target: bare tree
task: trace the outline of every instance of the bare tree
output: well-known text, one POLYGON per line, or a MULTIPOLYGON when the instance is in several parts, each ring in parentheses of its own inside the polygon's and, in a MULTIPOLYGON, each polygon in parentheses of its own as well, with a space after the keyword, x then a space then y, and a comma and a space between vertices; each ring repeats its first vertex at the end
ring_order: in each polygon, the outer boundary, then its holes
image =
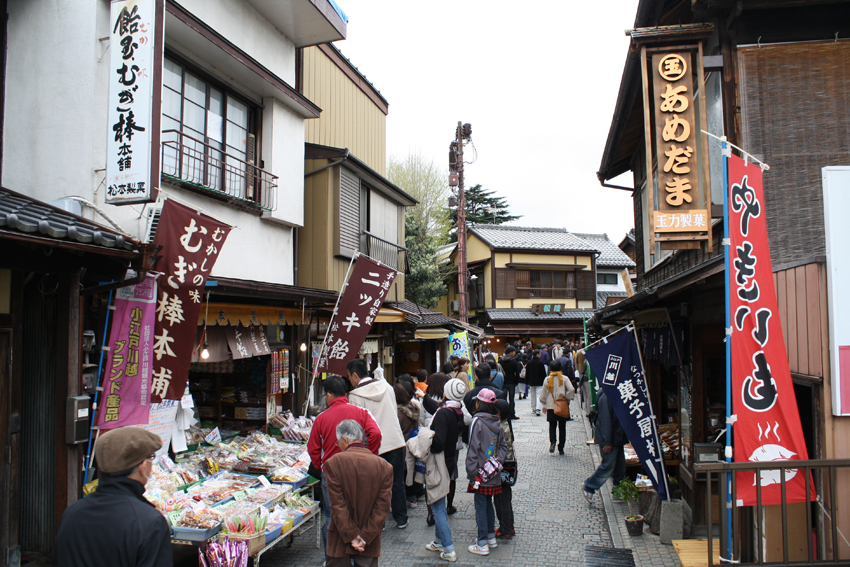
POLYGON ((421 155, 411 153, 404 157, 393 156, 389 159, 387 167, 387 176, 390 181, 419 201, 419 204, 409 210, 420 229, 421 237, 433 238, 438 245, 447 242, 450 225, 450 214, 448 206, 448 198, 450 194, 448 183, 448 169, 439 167, 432 161, 428 161, 421 155))

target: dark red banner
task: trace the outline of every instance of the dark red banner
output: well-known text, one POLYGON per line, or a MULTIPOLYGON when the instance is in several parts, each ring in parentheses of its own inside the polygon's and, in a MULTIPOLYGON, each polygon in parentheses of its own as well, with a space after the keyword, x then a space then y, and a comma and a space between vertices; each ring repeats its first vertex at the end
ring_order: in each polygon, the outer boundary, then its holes
POLYGON ((329 330, 316 371, 320 373, 329 373, 347 376, 346 366, 349 361, 355 358, 373 324, 387 293, 396 275, 396 271, 365 256, 361 255, 356 259, 353 271, 345 287, 337 308, 331 321, 329 330))
MULTIPOLYGON (((794 461, 808 459, 780 321, 768 240, 761 168, 732 155, 728 158, 730 262, 730 294, 732 325, 732 384, 733 410, 737 417, 734 427, 734 461, 739 462, 794 461)), ((762 505, 781 504, 781 469, 761 471, 762 505)), ((755 472, 740 472, 737 479, 738 506, 753 506, 758 502, 755 472)), ((805 502, 805 474, 789 465, 785 469, 787 502, 805 502)))
POLYGON ((163 246, 154 269, 163 273, 158 280, 158 293, 153 344, 153 374, 151 384, 151 402, 156 403, 164 399, 180 400, 183 396, 195 342, 198 321, 203 301, 205 283, 232 227, 169 199, 164 202, 153 244, 163 246))

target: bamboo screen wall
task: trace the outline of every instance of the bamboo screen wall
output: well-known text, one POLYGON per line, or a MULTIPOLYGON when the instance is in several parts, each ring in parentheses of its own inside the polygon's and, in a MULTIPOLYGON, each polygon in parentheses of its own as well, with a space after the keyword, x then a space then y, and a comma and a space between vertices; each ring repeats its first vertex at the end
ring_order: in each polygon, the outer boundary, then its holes
POLYGON ((771 169, 764 175, 768 229, 773 264, 779 264, 824 255, 825 246, 821 168, 832 165, 850 165, 850 67, 850 40, 755 46, 739 48, 739 82, 743 148, 770 164, 771 169))

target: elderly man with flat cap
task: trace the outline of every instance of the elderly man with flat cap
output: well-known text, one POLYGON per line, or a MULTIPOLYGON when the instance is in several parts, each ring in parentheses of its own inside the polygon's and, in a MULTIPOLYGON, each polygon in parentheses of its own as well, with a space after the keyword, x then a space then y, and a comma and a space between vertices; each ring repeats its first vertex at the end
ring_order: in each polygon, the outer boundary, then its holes
POLYGON ((95 452, 100 475, 97 491, 70 506, 63 515, 59 528, 54 550, 54 560, 58 566, 119 567, 148 567, 173 566, 169 523, 143 496, 145 485, 151 473, 155 452, 162 447, 162 440, 154 434, 136 427, 123 427, 108 432, 100 436, 95 445, 95 452))

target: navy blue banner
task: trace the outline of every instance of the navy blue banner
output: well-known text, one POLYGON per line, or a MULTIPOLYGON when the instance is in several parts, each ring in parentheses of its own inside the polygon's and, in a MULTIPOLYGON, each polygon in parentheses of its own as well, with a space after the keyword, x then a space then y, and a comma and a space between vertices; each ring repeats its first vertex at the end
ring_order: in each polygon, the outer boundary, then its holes
POLYGON ((608 399, 616 415, 654 486, 661 500, 668 498, 663 453, 658 432, 657 420, 651 409, 644 375, 635 339, 631 332, 619 332, 585 352, 585 356, 608 399))

